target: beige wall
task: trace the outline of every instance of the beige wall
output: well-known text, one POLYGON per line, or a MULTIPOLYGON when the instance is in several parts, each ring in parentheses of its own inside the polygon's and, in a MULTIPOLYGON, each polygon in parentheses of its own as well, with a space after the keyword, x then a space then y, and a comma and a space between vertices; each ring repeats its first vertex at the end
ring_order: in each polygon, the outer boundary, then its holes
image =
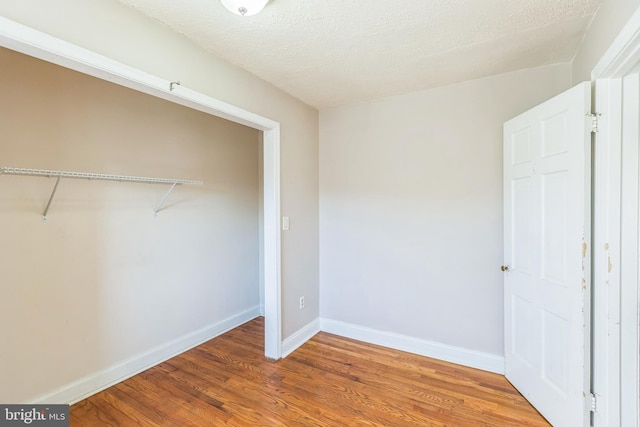
POLYGON ((203 180, 204 186, 179 186, 156 218, 152 212, 169 187, 165 185, 74 180, 62 180, 45 224, 40 217, 55 181, 49 178, 0 176, 0 266, 2 285, 0 320, 0 402, 23 402, 142 354, 146 351, 259 306, 259 132, 251 129, 13 52, 0 48, 0 80, 12 83, 3 90, 0 114, 2 166, 203 180))
POLYGON ((573 83, 576 84, 582 81, 587 81, 591 80, 591 72, 602 56, 631 16, 640 6, 640 0, 604 0, 593 21, 578 53, 575 57, 573 63, 573 83))
POLYGON ((291 217, 291 230, 282 234, 283 338, 286 338, 318 317, 318 112, 262 80, 215 57, 159 23, 114 0, 47 0, 7 0, 0 2, 0 15, 84 47, 163 78, 181 81, 182 85, 277 121, 281 123, 281 182, 282 214, 291 217), (298 310, 299 296, 306 296, 306 309, 298 310))
POLYGON ((503 122, 568 88, 570 84, 570 64, 560 64, 465 82, 446 87, 320 111, 320 221, 321 317, 360 326, 499 356, 503 356, 503 278, 499 268, 503 260, 502 225, 502 130, 503 122))

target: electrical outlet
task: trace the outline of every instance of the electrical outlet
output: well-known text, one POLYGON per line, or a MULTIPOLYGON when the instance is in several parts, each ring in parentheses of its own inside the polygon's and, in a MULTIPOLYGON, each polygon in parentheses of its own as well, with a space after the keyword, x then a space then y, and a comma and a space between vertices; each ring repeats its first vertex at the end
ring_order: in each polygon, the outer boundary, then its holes
POLYGON ((300 297, 299 304, 299 308, 300 310, 304 309, 305 305, 305 300, 304 296, 302 297, 300 297))

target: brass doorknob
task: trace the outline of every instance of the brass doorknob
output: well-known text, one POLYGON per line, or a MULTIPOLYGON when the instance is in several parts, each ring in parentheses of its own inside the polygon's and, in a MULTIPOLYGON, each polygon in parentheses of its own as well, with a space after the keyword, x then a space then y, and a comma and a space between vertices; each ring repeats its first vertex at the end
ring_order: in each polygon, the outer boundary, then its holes
POLYGON ((502 265, 501 267, 501 271, 506 272, 510 271, 510 266, 506 265, 502 265))

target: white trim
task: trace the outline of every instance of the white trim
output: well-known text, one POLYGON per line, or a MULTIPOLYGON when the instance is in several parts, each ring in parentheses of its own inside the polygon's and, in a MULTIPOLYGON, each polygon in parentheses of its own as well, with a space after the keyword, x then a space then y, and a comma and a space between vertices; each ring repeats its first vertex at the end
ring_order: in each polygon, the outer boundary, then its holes
POLYGON ((613 42, 591 72, 592 80, 603 78, 608 78, 621 77, 628 73, 640 60, 640 8, 638 8, 613 42))
POLYGON ((640 258, 639 242, 640 220, 639 210, 640 202, 639 194, 640 124, 640 75, 636 71, 622 78, 622 141, 621 150, 622 154, 621 200, 620 211, 621 215, 620 266, 620 293, 621 297, 620 310, 620 425, 625 426, 640 426, 640 419, 638 415, 640 396, 638 389, 640 381, 638 348, 640 344, 638 317, 638 297, 640 258))
MULTIPOLYGON (((638 287, 637 206, 628 207, 629 187, 638 187, 637 155, 630 172, 629 156, 637 153, 638 111, 637 76, 633 94, 626 88, 625 77, 635 71, 640 63, 640 8, 638 8, 593 69, 591 75, 596 82, 596 99, 597 112, 602 114, 600 132, 596 134, 595 150, 594 209, 594 276, 593 288, 595 293, 593 346, 594 352, 594 392, 598 400, 598 407, 594 419, 594 426, 638 425, 640 373, 638 369, 638 346, 640 342, 638 319, 640 312, 637 301, 638 287), (635 212, 636 219, 629 220, 630 209, 635 212), (628 348, 632 350, 634 360, 630 360, 628 348), (628 137, 635 139, 629 142, 628 137)), ((637 195, 630 197, 637 200, 637 195)))
POLYGON ((316 319, 305 326, 283 341, 282 348, 282 358, 286 357, 317 334, 320 330, 320 319, 316 319))
POLYGON ((57 389, 44 395, 39 396, 31 400, 31 404, 72 404, 86 398, 182 353, 216 337, 249 321, 259 316, 259 306, 253 308, 201 329, 187 334, 172 341, 157 347, 96 373, 87 376, 57 389))
POLYGON ((594 392, 598 401, 594 422, 594 426, 620 426, 620 359, 619 355, 620 337, 620 253, 621 159, 621 134, 622 100, 621 79, 599 79, 596 83, 596 110, 602 113, 594 149, 594 182, 593 195, 594 199, 593 282, 594 301, 593 312, 593 376, 594 392))
POLYGON ((320 327, 322 331, 361 341, 394 349, 408 352, 449 362, 504 375, 504 357, 434 342, 399 334, 378 330, 334 320, 321 318, 320 327))
POLYGON ((0 45, 19 52, 172 102, 253 128, 263 131, 264 157, 264 240, 265 316, 265 357, 276 360, 281 357, 281 245, 279 221, 280 213, 280 123, 182 86, 172 85, 170 81, 163 79, 78 46, 56 38, 0 16, 0 45))
POLYGON ((270 130, 264 132, 263 141, 263 156, 264 160, 263 169, 263 201, 264 205, 263 214, 264 282, 265 326, 265 356, 270 359, 277 360, 282 357, 281 352, 282 343, 281 334, 281 247, 280 214, 280 126, 276 125, 270 130))

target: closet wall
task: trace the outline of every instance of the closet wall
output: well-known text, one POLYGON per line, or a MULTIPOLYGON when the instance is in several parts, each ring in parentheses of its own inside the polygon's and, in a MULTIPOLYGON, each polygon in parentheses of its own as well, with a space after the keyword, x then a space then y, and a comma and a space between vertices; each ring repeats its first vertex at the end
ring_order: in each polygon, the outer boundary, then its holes
POLYGON ((49 169, 202 180, 203 186, 178 186, 156 218, 152 211, 170 187, 163 185, 76 180, 62 180, 50 209, 48 223, 40 219, 54 184, 54 179, 0 175, 0 344, 0 401, 7 403, 29 401, 149 353, 195 333, 204 333, 259 313, 259 148, 260 132, 0 48, 0 80, 5 82, 0 107, 0 166, 49 169))

